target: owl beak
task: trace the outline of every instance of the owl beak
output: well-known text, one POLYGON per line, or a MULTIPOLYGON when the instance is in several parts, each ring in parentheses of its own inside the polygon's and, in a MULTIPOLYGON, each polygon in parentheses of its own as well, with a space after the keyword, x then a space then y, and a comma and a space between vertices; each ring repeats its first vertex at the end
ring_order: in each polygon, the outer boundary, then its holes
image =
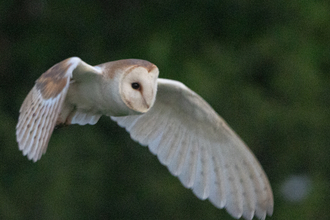
POLYGON ((146 99, 143 95, 143 99, 144 103, 143 103, 145 106, 147 110, 148 108, 148 111, 150 107, 150 103, 147 103, 146 99))
POLYGON ((152 107, 154 100, 152 97, 153 97, 153 90, 149 91, 143 90, 141 90, 141 95, 143 99, 142 102, 143 100, 142 104, 145 110, 143 111, 145 112, 150 111, 148 110, 152 107))

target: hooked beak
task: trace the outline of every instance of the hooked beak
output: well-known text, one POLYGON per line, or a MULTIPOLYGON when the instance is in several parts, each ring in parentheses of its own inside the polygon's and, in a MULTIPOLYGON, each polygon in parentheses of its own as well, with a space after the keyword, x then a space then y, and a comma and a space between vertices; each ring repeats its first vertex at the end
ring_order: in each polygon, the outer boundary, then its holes
POLYGON ((147 108, 145 109, 149 110, 151 104, 149 103, 147 103, 146 98, 143 96, 142 95, 143 99, 143 105, 147 108))

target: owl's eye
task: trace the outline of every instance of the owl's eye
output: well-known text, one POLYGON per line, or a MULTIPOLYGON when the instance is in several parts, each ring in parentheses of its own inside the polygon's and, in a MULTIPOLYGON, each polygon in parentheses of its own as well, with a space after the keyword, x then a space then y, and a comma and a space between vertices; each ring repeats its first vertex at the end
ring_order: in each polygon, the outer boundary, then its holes
POLYGON ((136 82, 135 82, 131 84, 132 88, 136 90, 140 89, 140 84, 136 82))

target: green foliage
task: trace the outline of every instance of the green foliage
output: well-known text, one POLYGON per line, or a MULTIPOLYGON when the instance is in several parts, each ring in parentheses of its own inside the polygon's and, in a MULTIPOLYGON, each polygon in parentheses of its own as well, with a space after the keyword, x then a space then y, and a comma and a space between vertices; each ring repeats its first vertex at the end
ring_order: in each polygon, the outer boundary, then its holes
POLYGON ((95 64, 126 58, 146 59, 156 64, 160 70, 160 77, 179 80, 204 97, 247 143, 261 162, 273 187, 275 199, 274 219, 330 219, 328 208, 330 181, 330 137, 329 133, 330 81, 330 43, 330 5, 328 1, 282 1, 127 1, 86 1, 68 0, 50 1, 40 0, 26 1, 2 0, 0 4, 0 156, 0 219, 232 219, 225 211, 216 209, 208 202, 198 200, 191 191, 184 188, 150 152, 130 139, 128 134, 104 116, 96 126, 71 126, 55 132, 50 142, 47 154, 36 165, 22 156, 15 141, 15 129, 20 105, 40 74, 56 63, 70 56, 78 56, 88 63, 95 64), (292 174, 305 174, 311 178, 311 191, 305 199, 295 204, 285 200, 280 190, 283 181, 292 174))

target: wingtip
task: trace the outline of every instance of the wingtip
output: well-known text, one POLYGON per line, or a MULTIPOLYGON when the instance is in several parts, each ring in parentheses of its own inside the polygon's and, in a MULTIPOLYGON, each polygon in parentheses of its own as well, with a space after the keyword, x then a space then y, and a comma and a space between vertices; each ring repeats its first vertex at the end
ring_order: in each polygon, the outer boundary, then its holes
POLYGON ((271 206, 269 206, 267 210, 267 214, 268 216, 272 216, 273 214, 273 205, 271 206))
POLYGON ((237 219, 241 218, 243 215, 243 209, 236 209, 232 207, 225 205, 225 208, 228 213, 233 217, 237 219))

